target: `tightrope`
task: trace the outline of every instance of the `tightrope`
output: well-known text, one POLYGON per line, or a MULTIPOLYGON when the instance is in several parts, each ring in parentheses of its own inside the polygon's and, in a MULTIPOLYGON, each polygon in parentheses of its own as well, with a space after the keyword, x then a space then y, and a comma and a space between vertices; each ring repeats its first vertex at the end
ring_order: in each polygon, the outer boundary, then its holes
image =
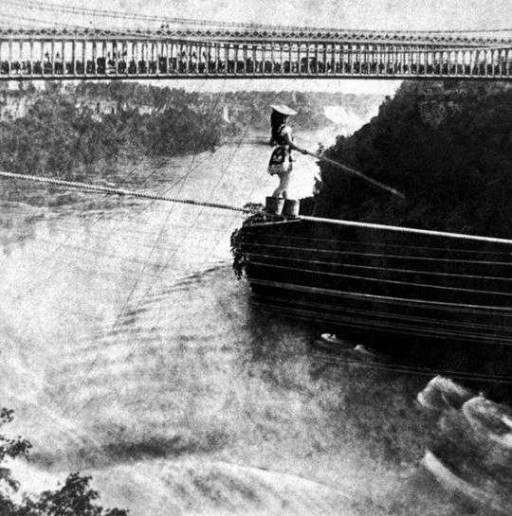
POLYGON ((153 200, 183 204, 220 209, 252 214, 258 211, 256 208, 243 208, 219 203, 205 202, 189 199, 177 198, 145 192, 141 192, 97 185, 74 181, 69 181, 33 175, 12 173, 8 172, 0 171, 0 177, 48 184, 58 186, 63 186, 85 191, 109 194, 112 195, 127 196, 149 200, 153 200))

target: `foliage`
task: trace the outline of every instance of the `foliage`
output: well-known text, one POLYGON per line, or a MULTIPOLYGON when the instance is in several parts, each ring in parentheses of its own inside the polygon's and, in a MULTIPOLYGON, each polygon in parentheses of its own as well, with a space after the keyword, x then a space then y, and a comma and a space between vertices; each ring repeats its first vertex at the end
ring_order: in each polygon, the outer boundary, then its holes
POLYGON ((230 241, 231 245, 231 252, 233 256, 233 263, 232 265, 235 276, 239 281, 242 277, 243 273, 246 263, 246 256, 241 249, 242 239, 241 231, 239 229, 235 229, 231 235, 230 241))
MULTIPOLYGON (((127 511, 115 508, 106 510, 95 503, 100 494, 89 486, 91 477, 73 473, 69 475, 60 489, 45 491, 36 497, 23 493, 22 502, 15 502, 12 496, 20 490, 20 484, 13 478, 11 470, 3 465, 6 458, 15 458, 27 455, 31 447, 30 442, 21 438, 11 439, 0 433, 0 516, 127 516, 127 511)), ((2 408, 0 412, 0 428, 13 420, 13 411, 2 408)))
POLYGON ((246 234, 243 229, 243 228, 271 221, 274 218, 262 211, 260 211, 249 217, 244 221, 241 229, 235 229, 231 235, 230 243, 231 247, 231 252, 233 256, 233 268, 236 278, 240 280, 241 279, 246 266, 248 263, 248 257, 246 252, 242 248, 246 234))
POLYGON ((315 198, 316 213, 321 216, 406 225, 415 227, 508 237, 512 237, 512 205, 509 201, 512 191, 512 90, 505 84, 490 84, 447 81, 435 83, 405 82, 392 100, 388 98, 381 108, 378 116, 349 138, 339 137, 335 145, 326 151, 326 157, 347 163, 382 182, 392 186, 406 195, 406 203, 354 177, 347 176, 329 164, 321 163, 321 182, 315 198))
MULTIPOLYGON (((19 490, 19 483, 12 477, 11 470, 3 465, 6 458, 14 458, 26 455, 31 447, 29 442, 21 438, 13 439, 9 438, 3 434, 0 434, 0 514, 3 515, 13 514, 16 507, 8 495, 19 490)), ((0 409, 0 428, 9 423, 13 420, 13 411, 5 408, 0 409)))
POLYGON ((126 516, 128 511, 117 509, 117 508, 105 510, 100 506, 95 503, 99 496, 98 492, 90 488, 89 483, 92 477, 88 476, 80 476, 79 473, 72 473, 67 478, 64 484, 60 489, 53 491, 45 491, 37 498, 32 498, 26 497, 23 504, 15 514, 21 516, 115 516, 126 516))
POLYGON ((118 87, 107 85, 87 84, 68 90, 57 86, 49 86, 46 92, 25 92, 26 104, 30 106, 26 116, 0 122, 0 165, 3 169, 18 173, 45 174, 68 179, 91 171, 89 166, 102 161, 113 167, 120 158, 165 157, 211 149, 220 144, 222 131, 221 113, 209 107, 200 106, 195 95, 178 90, 147 88, 137 85, 118 87))

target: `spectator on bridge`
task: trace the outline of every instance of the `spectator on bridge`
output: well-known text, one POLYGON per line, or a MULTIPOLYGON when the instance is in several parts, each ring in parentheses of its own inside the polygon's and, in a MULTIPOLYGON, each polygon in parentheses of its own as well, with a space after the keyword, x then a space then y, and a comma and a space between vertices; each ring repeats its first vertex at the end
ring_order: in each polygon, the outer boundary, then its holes
POLYGON ((282 197, 287 199, 291 173, 293 168, 292 164, 293 160, 291 153, 292 150, 297 150, 305 154, 306 152, 296 146, 293 142, 292 129, 287 123, 289 116, 298 114, 294 110, 284 105, 271 105, 272 110, 271 117, 271 137, 270 144, 275 146, 270 159, 268 167, 269 174, 278 176, 280 181, 278 186, 273 193, 273 197, 282 197))

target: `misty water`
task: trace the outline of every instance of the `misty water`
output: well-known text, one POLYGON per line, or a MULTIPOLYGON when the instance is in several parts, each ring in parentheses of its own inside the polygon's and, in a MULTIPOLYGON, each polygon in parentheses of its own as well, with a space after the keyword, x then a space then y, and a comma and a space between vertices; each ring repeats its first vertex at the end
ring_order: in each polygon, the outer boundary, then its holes
MULTIPOLYGON (((16 410, 12 432, 28 437, 34 445, 30 460, 13 465, 15 475, 25 487, 36 491, 55 487, 72 470, 91 474, 103 505, 130 509, 132 515, 171 514, 433 514, 461 514, 461 501, 449 496, 419 463, 435 436, 436 420, 418 409, 416 395, 430 379, 347 364, 311 346, 318 330, 259 311, 250 305, 248 284, 236 279, 231 269, 229 234, 243 222, 243 214, 184 205, 109 198, 109 209, 84 209, 81 203, 49 209, 11 203, 4 198, 1 217, 11 219, 11 226, 2 228, 3 251, 0 278, 2 405, 16 410)), ((262 202, 277 182, 265 172, 270 149, 248 138, 211 152, 172 159, 162 168, 151 171, 150 189, 167 195, 241 206, 247 202, 262 202)), ((313 160, 300 156, 296 165, 293 194, 298 197, 311 194, 317 168, 313 160)), ((302 135, 313 150, 319 135, 302 135)), ((130 170, 126 170, 125 188, 130 188, 130 170)))

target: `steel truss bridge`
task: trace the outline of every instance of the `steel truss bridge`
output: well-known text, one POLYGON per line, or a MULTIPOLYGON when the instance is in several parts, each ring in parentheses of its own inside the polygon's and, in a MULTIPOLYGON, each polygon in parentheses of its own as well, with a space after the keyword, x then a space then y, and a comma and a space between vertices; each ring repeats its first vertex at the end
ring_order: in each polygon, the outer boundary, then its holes
POLYGON ((117 31, 81 28, 42 29, 38 28, 12 29, 0 28, 0 80, 145 79, 172 78, 180 79, 205 78, 318 78, 432 79, 442 78, 500 80, 512 79, 512 33, 431 32, 344 31, 336 29, 309 29, 293 27, 236 27, 232 23, 210 28, 198 22, 197 27, 164 29, 117 31))

